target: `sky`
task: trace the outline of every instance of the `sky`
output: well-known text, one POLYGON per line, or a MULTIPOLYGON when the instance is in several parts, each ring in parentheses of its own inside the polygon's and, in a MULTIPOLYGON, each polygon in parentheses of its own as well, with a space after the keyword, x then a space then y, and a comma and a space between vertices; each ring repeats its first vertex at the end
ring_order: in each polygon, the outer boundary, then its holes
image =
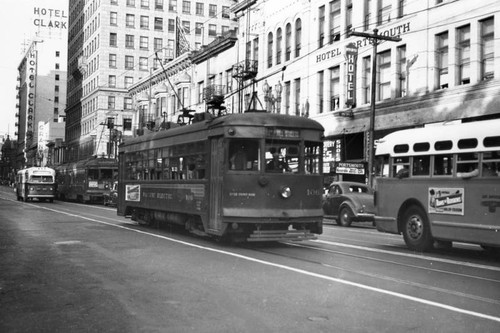
POLYGON ((24 55, 23 48, 23 44, 32 40, 37 29, 33 22, 34 17, 34 8, 61 8, 61 4, 68 1, 62 0, 2 0, 0 11, 0 38, 1 44, 0 61, 0 135, 10 134, 12 137, 16 130, 15 125, 16 101, 17 69, 24 55))

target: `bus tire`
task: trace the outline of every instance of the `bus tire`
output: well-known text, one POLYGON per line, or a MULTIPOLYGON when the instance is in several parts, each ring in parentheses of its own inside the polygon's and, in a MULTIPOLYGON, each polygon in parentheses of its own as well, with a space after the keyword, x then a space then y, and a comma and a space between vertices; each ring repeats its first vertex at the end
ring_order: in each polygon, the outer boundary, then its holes
POLYGON ((427 215, 421 207, 413 205, 408 207, 402 216, 403 218, 402 231, 405 243, 409 249, 422 252, 426 251, 432 248, 433 244, 433 239, 430 231, 430 227, 427 215))
POLYGON ((348 206, 343 206, 340 210, 339 215, 337 220, 337 224, 344 227, 348 227, 351 225, 354 215, 351 210, 348 206))

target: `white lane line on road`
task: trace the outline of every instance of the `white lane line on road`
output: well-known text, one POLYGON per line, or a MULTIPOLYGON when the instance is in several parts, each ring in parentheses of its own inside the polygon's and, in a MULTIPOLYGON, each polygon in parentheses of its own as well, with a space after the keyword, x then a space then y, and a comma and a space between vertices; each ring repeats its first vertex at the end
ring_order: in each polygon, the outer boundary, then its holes
POLYGON ((318 240, 311 240, 314 242, 348 248, 360 250, 380 253, 385 254, 389 254, 395 256, 399 256, 424 260, 432 261, 464 266, 468 267, 494 271, 500 271, 500 267, 470 263, 471 262, 465 262, 448 259, 432 257, 428 256, 409 253, 396 252, 385 250, 361 246, 342 243, 328 241, 318 240))
POLYGON ((316 273, 280 264, 270 262, 222 250, 212 248, 180 240, 139 230, 133 229, 129 227, 115 224, 83 216, 46 207, 39 206, 27 203, 28 205, 54 212, 71 216, 102 224, 154 237, 185 245, 191 247, 226 255, 253 262, 286 270, 308 276, 319 278, 325 280, 355 287, 362 289, 403 299, 426 305, 432 306, 458 313, 469 315, 475 317, 493 321, 500 323, 500 317, 493 316, 452 306, 407 295, 358 283, 353 282, 316 273))

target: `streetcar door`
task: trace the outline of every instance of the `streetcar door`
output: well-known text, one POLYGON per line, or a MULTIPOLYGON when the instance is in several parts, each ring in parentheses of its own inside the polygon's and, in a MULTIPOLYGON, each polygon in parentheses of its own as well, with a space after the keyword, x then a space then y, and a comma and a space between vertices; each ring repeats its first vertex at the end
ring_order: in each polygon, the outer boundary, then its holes
POLYGON ((209 217, 208 226, 210 230, 220 231, 222 226, 222 193, 223 185, 224 151, 224 144, 223 146, 224 139, 222 138, 215 138, 211 140, 211 157, 210 159, 211 163, 210 172, 209 207, 209 217))

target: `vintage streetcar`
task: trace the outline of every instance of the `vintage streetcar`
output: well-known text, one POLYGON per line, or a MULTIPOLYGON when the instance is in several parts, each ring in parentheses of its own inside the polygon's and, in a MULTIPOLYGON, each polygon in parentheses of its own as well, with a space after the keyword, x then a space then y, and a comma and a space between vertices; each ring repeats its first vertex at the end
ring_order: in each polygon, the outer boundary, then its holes
POLYGON ((56 181, 58 185, 58 199, 76 201, 86 203, 103 203, 105 194, 109 193, 113 185, 113 183, 117 178, 118 167, 116 159, 100 158, 93 157, 88 159, 73 163, 68 163, 60 165, 56 167, 56 181))
POLYGON ((322 140, 324 129, 318 122, 307 118, 261 112, 249 112, 222 116, 216 118, 207 113, 197 114, 192 124, 176 127, 127 140, 119 147, 119 183, 117 212, 143 224, 160 223, 171 223, 183 225, 191 232, 230 241, 264 241, 313 239, 322 232, 323 215, 321 201, 323 180, 322 171, 322 140))
POLYGON ((31 201, 36 198, 40 201, 48 200, 49 202, 53 202, 56 193, 55 170, 47 167, 31 167, 26 169, 18 170, 16 178, 16 186, 15 190, 18 201, 31 201))

